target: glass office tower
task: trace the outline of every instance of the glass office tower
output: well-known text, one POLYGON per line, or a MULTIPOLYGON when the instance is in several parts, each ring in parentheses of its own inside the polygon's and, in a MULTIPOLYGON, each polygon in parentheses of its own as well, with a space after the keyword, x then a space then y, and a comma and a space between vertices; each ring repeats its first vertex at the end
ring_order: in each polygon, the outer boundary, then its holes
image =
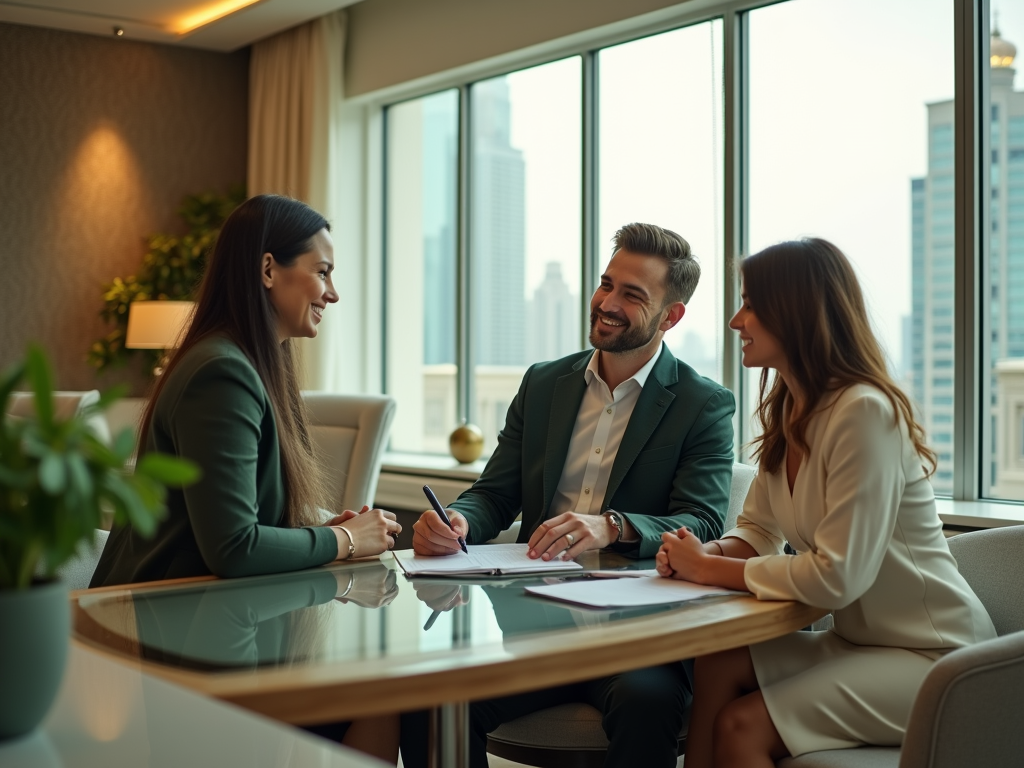
MULTIPOLYGON (((989 420, 982 428, 990 448, 986 462, 988 469, 985 487, 991 495, 1018 498, 1024 497, 1024 399, 1011 396, 1018 380, 1024 377, 1024 363, 1024 91, 1014 91, 1014 46, 1002 38, 997 28, 991 38, 991 199, 988 238, 989 259, 982 309, 988 322, 984 325, 983 360, 990 367, 989 420), (1019 481, 1012 476, 1018 463, 1021 475, 1019 481)), ((939 453, 939 468, 932 481, 938 493, 952 493, 953 398, 954 230, 954 121, 953 100, 928 104, 928 176, 911 180, 912 256, 912 375, 914 394, 931 445, 939 453)))

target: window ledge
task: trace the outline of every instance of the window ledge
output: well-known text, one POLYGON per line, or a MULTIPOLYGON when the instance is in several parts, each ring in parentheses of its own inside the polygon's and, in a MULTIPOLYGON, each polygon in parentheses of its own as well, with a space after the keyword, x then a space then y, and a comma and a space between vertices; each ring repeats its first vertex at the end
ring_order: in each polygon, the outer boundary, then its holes
POLYGON ((472 485, 484 468, 485 462, 481 460, 468 464, 461 464, 449 456, 440 455, 385 452, 375 500, 376 505, 385 509, 415 511, 424 511, 428 506, 421 487, 428 483, 442 505, 448 505, 461 493, 472 485))
MULTIPOLYGON (((460 464, 449 456, 387 452, 384 457, 375 501, 380 507, 403 510, 426 510, 426 502, 421 486, 428 483, 443 505, 449 504, 478 478, 485 465, 483 459, 470 464, 460 464)), ((936 502, 940 518, 944 526, 956 528, 990 528, 1024 524, 1024 503, 992 501, 964 501, 939 498, 936 502)))
POLYGON ((961 528, 990 528, 1024 524, 1024 504, 1011 502, 989 501, 969 501, 946 499, 937 499, 936 503, 940 518, 945 526, 961 528))

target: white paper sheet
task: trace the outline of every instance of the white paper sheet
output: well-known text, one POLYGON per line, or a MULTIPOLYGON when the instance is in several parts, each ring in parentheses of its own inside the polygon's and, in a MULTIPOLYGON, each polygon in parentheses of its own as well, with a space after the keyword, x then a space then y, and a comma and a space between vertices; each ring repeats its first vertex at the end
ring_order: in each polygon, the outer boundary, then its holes
POLYGON ((592 579, 576 580, 564 583, 532 587, 527 587, 526 592, 543 597, 595 608, 624 608, 683 602, 711 596, 748 594, 718 587, 713 587, 658 576, 652 577, 609 579, 592 579))
POLYGON ((395 551, 393 555, 405 572, 411 576, 420 575, 445 576, 483 574, 516 574, 558 571, 582 571, 582 566, 573 561, 530 559, 527 554, 529 545, 523 543, 470 545, 468 554, 462 552, 442 557, 417 556, 412 549, 395 551))

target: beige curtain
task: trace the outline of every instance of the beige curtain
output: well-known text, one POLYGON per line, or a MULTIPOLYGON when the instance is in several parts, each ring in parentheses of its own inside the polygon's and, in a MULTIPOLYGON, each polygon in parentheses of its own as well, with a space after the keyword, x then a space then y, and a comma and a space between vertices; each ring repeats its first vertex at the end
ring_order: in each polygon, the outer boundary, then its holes
MULTIPOLYGON (((287 195, 308 203, 332 222, 337 220, 340 113, 342 98, 346 16, 343 9, 254 44, 250 62, 250 95, 248 173, 248 194, 273 193, 287 195)), ((304 373, 302 385, 305 389, 336 390, 342 338, 341 303, 327 309, 316 339, 300 342, 304 373)), ((343 259, 349 256, 335 243, 336 280, 347 271, 343 259)))

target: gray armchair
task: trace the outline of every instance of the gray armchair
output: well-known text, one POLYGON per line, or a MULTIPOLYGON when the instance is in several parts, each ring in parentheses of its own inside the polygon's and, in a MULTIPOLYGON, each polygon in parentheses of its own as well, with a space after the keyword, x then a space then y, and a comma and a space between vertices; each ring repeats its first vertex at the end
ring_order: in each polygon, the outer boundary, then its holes
POLYGON ((1021 727, 1021 714, 1024 708, 1024 525, 960 534, 948 540, 961 572, 985 605, 1000 637, 952 652, 940 659, 926 676, 912 709, 902 748, 865 747, 854 749, 816 752, 780 761, 779 768, 962 768, 969 765, 990 768, 1014 768, 1024 764, 1024 731, 1021 727))

